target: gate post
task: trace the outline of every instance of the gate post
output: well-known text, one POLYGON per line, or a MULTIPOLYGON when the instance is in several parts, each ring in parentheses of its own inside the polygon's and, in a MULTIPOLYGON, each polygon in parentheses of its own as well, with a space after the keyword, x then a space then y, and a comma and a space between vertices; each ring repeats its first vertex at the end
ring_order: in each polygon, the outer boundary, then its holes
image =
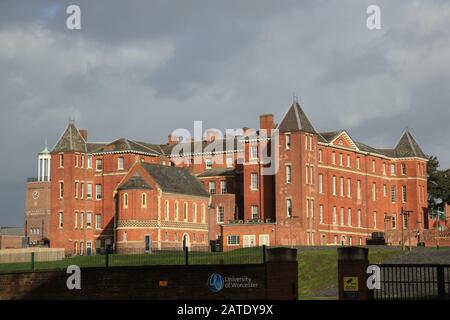
POLYGON ((338 273, 339 295, 339 300, 367 300, 371 298, 369 290, 366 283, 367 276, 366 272, 369 265, 368 252, 368 248, 354 247, 343 247, 338 249, 338 273))

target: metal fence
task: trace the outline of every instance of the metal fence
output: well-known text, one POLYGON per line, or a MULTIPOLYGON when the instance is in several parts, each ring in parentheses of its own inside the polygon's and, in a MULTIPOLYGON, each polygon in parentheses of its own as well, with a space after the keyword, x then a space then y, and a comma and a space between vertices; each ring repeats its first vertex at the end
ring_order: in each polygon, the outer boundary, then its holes
POLYGON ((450 265, 401 264, 379 264, 381 275, 381 288, 378 290, 374 290, 374 299, 379 300, 423 300, 446 299, 450 299, 450 265))
POLYGON ((82 268, 95 267, 139 266, 162 265, 194 265, 217 264, 261 264, 265 263, 265 255, 266 247, 260 247, 244 248, 226 252, 212 252, 209 247, 184 248, 175 248, 153 249, 148 252, 139 248, 122 250, 118 253, 113 253, 99 254, 88 256, 72 256, 57 260, 51 254, 40 253, 38 260, 36 253, 30 253, 27 259, 12 263, 0 263, 0 273, 22 271, 52 270, 65 269, 70 265, 76 265, 82 268))

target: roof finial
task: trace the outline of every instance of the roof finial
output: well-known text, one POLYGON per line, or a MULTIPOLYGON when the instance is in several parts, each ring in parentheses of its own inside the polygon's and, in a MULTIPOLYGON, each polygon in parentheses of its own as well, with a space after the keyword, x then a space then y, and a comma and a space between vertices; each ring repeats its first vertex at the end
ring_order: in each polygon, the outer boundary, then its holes
POLYGON ((298 102, 298 97, 294 92, 293 94, 293 104, 299 103, 298 102))
POLYGON ((69 117, 69 124, 75 124, 75 119, 73 117, 69 117))

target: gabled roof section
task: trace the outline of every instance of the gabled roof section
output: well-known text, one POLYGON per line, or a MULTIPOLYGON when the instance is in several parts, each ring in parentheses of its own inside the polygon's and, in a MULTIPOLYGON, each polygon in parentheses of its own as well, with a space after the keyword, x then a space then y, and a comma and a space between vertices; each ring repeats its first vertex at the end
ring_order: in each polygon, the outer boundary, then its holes
POLYGON ((355 150, 359 150, 359 149, 357 145, 345 130, 341 130, 335 137, 331 139, 330 144, 337 145, 335 146, 340 146, 353 149, 355 150))
POLYGON ((304 112, 300 106, 297 101, 292 103, 287 112, 280 122, 277 128, 280 132, 289 132, 302 131, 310 133, 316 133, 314 128, 304 112))
POLYGON ((411 134, 407 128, 400 138, 394 149, 397 157, 417 157, 421 158, 428 159, 428 158, 421 149, 420 147, 411 134))
POLYGON ((118 187, 118 190, 123 190, 142 189, 153 189, 144 179, 139 173, 135 173, 133 176, 118 187))
POLYGON ((185 168, 174 167, 154 164, 146 163, 141 163, 141 165, 144 169, 154 180, 160 187, 163 192, 208 197, 211 196, 205 189, 202 183, 185 168))
POLYGON ((68 126, 65 131, 60 138, 51 152, 63 152, 70 151, 83 152, 87 152, 87 147, 86 142, 73 122, 70 122, 68 126))

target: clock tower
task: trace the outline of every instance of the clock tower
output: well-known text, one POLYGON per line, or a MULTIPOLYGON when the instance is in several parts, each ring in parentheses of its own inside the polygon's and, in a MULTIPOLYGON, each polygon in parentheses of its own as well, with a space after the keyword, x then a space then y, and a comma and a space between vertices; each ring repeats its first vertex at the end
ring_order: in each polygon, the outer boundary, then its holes
POLYGON ((26 184, 25 222, 24 228, 26 237, 28 237, 28 244, 31 246, 45 245, 48 237, 50 216, 50 184, 51 178, 50 174, 51 162, 51 155, 46 145, 45 148, 38 155, 38 164, 37 177, 28 178, 26 184))

